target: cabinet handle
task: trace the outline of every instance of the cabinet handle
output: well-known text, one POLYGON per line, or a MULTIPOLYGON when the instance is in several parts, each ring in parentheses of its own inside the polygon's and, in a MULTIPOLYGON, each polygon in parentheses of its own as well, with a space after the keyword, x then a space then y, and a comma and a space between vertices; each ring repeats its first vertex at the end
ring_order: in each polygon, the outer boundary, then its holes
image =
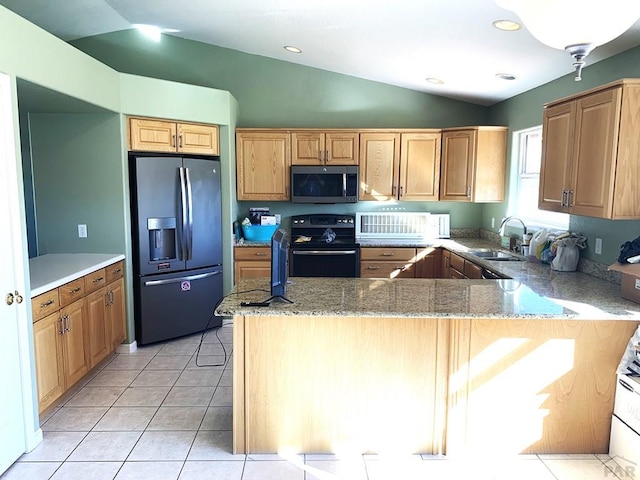
POLYGON ((70 316, 68 315, 66 315, 62 317, 63 323, 63 333, 70 332, 70 316))
POLYGON ((179 135, 179 148, 182 148, 183 146, 183 135, 179 135))
POLYGON ((572 207, 573 205, 573 190, 569 190, 568 193, 568 200, 567 205, 568 207, 572 207))
POLYGON ((256 252, 255 255, 258 256, 259 256, 263 257, 269 255, 265 252, 256 252))
POLYGON ((64 334, 63 325, 63 320, 64 319, 60 318, 58 320, 59 327, 58 332, 61 336, 62 335, 64 334))
POLYGON ((41 308, 46 308, 54 304, 55 302, 52 300, 50 300, 46 302, 42 304, 41 303, 41 308))
POLYGON ((325 157, 326 161, 326 163, 330 162, 331 160, 330 153, 327 149, 325 157))
POLYGON ((370 270, 378 270, 381 268, 378 266, 368 266, 367 269, 370 270))
POLYGON ((81 288, 79 287, 76 288, 70 291, 70 294, 74 294, 77 293, 81 291, 81 288))
POLYGON ((115 274, 117 274, 121 272, 123 270, 120 268, 116 268, 118 269, 114 269, 112 273, 115 274))
POLYGON ((390 257, 394 256, 394 253, 388 252, 385 252, 381 253, 381 256, 386 257, 390 257))
POLYGON ((392 195, 395 196, 396 194, 396 187, 394 184, 392 187, 392 195))
POLYGON ((561 207, 565 207, 566 205, 566 190, 562 190, 561 205, 561 207))
POLYGON ((93 280, 93 283, 98 283, 102 281, 103 279, 104 281, 104 277, 100 276, 102 277, 99 277, 93 280))
POLYGON ((471 196, 471 188, 472 187, 468 186, 466 188, 466 196, 469 197, 471 196))
POLYGON ((171 146, 174 147, 176 146, 176 136, 175 134, 171 136, 171 146))
POLYGON ((320 150, 318 152, 318 159, 320 163, 323 163, 323 152, 324 151, 320 150))
POLYGON ((403 186, 400 186, 399 189, 399 197, 402 197, 403 195, 403 186))

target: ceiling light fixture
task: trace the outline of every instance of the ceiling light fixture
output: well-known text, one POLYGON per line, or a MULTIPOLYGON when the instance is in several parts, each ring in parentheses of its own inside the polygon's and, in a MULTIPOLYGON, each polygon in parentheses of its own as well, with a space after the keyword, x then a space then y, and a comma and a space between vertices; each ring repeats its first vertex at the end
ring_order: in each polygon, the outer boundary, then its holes
POLYGON ((640 17, 640 2, 636 0, 609 0, 605 2, 586 2, 582 0, 495 0, 497 5, 517 14, 534 37, 550 47, 566 51, 575 58, 573 65, 576 71, 575 81, 580 81, 583 68, 586 64, 585 59, 592 50, 618 37, 632 26, 640 17))
POLYGON ((510 20, 497 20, 492 23, 493 26, 497 29, 504 31, 515 31, 519 30, 522 26, 518 23, 510 20))
POLYGON ((137 29, 143 34, 155 42, 160 42, 162 33, 174 33, 180 31, 175 29, 162 28, 154 25, 142 24, 133 24, 132 26, 137 29))
POLYGON ((517 77, 515 75, 507 73, 496 73, 495 75, 497 79, 507 80, 509 81, 516 80, 517 77))
POLYGON ((298 53, 296 54, 302 53, 302 50, 294 46, 284 46, 283 48, 289 52, 294 53, 298 53))
POLYGON ((440 85, 445 83, 444 81, 438 78, 432 77, 428 77, 427 79, 426 77, 426 81, 433 84, 440 85))

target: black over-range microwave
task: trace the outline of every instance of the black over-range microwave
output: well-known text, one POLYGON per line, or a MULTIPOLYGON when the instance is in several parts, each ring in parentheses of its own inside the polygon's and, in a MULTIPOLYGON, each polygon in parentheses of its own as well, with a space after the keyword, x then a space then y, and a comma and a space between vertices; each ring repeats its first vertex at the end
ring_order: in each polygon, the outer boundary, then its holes
POLYGON ((358 198, 358 166, 334 165, 336 166, 291 166, 291 202, 296 203, 356 203, 358 198))

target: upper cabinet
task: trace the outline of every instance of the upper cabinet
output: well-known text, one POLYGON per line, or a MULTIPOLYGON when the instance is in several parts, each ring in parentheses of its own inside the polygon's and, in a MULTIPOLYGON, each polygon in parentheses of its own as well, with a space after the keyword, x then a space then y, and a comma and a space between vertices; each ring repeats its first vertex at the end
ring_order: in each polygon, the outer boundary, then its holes
POLYGON ((539 208, 579 215, 611 219, 640 219, 640 191, 637 187, 637 180, 640 176, 640 85, 640 80, 624 79, 546 105, 543 116, 543 151, 540 177, 539 208))
POLYGON ((262 131, 249 131, 237 130, 236 136, 237 180, 237 200, 270 200, 274 201, 289 200, 289 171, 291 163, 291 143, 289 131, 266 130, 262 131))
POLYGON ((291 133, 292 151, 291 165, 357 165, 359 154, 359 136, 358 131, 329 131, 325 132, 312 130, 313 131, 295 131, 291 133))
POLYGON ((442 158, 440 188, 440 201, 485 202, 504 202, 507 131, 507 127, 464 127, 466 128, 447 129, 442 131, 442 158))
POLYGON ((179 123, 174 121, 129 117, 129 151, 178 153, 213 155, 219 155, 219 144, 218 127, 214 125, 179 123))
POLYGON ((360 200, 388 200, 423 201, 438 200, 438 192, 440 169, 440 132, 432 131, 408 132, 404 133, 368 132, 360 134, 360 200))

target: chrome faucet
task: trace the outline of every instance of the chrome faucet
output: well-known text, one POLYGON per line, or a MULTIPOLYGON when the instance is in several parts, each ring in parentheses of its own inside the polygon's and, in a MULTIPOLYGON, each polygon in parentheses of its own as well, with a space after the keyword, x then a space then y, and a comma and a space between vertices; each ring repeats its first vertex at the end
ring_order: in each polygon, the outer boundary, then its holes
POLYGON ((520 222, 522 225, 524 232, 523 230, 523 235, 527 235, 527 228, 523 221, 522 220, 518 218, 513 216, 509 216, 504 219, 501 224, 498 230, 498 232, 502 237, 504 234, 504 230, 508 222, 512 220, 516 220, 520 222))

